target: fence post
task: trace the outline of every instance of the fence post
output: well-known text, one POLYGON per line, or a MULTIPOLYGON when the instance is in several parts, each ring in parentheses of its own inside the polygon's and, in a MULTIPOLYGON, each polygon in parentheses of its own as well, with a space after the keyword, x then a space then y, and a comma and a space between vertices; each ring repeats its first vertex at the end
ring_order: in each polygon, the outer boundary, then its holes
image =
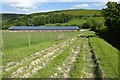
POLYGON ((28 35, 28 41, 29 47, 31 43, 30 38, 30 32, 28 35))

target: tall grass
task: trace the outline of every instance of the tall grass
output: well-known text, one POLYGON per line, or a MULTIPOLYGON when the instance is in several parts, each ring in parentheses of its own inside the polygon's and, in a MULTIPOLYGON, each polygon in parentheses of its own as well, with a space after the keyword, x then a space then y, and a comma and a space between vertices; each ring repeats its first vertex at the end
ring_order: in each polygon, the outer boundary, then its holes
POLYGON ((117 49, 113 47, 108 43, 102 39, 96 37, 92 37, 94 38, 91 38, 91 42, 94 50, 96 54, 99 61, 99 63, 103 71, 103 76, 107 78, 118 78, 118 50, 117 49))

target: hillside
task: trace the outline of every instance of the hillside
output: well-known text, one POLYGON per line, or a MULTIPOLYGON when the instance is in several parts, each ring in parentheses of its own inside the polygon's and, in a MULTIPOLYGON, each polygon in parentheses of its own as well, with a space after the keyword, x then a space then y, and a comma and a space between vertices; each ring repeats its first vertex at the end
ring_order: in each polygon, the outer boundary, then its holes
POLYGON ((1 16, 2 14, 2 20, 5 20, 16 19, 17 17, 24 16, 24 14, 20 14, 10 13, 4 13, 0 14, 1 16))
POLYGON ((26 14, 12 14, 6 13, 4 14, 3 12, 2 17, 2 29, 7 29, 12 26, 34 26, 32 25, 36 26, 47 25, 49 26, 49 24, 52 25, 58 24, 58 26, 60 22, 60 25, 74 25, 78 26, 82 25, 85 21, 84 19, 86 18, 87 19, 89 17, 101 17, 101 11, 99 10, 88 10, 80 9, 76 9, 74 10, 61 10, 48 12, 36 13, 32 13, 28 15, 26 14), (78 18, 77 20, 75 19, 78 18), (78 20, 79 18, 80 20, 78 20), (75 20, 75 24, 74 22, 75 20), (80 23, 78 22, 80 21, 80 23), (82 21, 84 22, 81 22, 82 21))
POLYGON ((84 17, 80 19, 78 18, 74 18, 66 23, 61 23, 49 24, 45 24, 45 26, 81 26, 85 23, 86 23, 87 20, 94 20, 100 22, 104 22, 104 18, 102 17, 86 17, 88 18, 84 17))
MULTIPOLYGON (((92 16, 97 15, 101 16, 101 14, 100 10, 92 10, 78 9, 75 9, 71 10, 61 10, 55 11, 45 12, 35 13, 29 14, 29 16, 42 15, 57 14, 55 13, 60 14, 70 14, 74 16, 92 16)), ((25 16, 27 14, 22 14, 8 13, 4 13, 0 14, 1 16, 2 14, 2 20, 10 19, 14 19, 21 16, 25 16)))
POLYGON ((70 14, 74 16, 90 16, 99 15, 100 17, 101 13, 100 10, 92 10, 78 9, 72 9, 70 10, 63 10, 53 11, 49 12, 37 13, 29 14, 32 15, 46 15, 55 13, 60 14, 70 14))

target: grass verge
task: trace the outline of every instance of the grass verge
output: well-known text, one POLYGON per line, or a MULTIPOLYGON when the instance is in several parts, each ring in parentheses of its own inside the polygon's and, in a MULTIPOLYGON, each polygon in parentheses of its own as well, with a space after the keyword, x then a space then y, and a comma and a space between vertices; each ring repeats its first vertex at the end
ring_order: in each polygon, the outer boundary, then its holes
POLYGON ((108 43, 102 39, 96 37, 92 37, 91 39, 90 37, 91 43, 92 45, 98 60, 101 67, 103 71, 103 76, 106 78, 118 78, 118 50, 117 49, 113 47, 108 43))

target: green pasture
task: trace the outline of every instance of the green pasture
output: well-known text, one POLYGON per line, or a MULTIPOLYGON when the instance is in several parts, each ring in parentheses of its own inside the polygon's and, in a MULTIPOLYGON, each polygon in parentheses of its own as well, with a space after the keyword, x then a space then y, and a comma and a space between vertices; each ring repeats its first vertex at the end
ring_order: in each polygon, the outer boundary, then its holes
POLYGON ((76 16, 94 16, 96 14, 97 15, 101 15, 101 14, 100 10, 86 10, 82 9, 84 10, 80 9, 75 9, 77 10, 67 10, 57 11, 49 12, 52 13, 56 13, 61 14, 65 13, 66 14, 70 14, 76 16))
POLYGON ((117 78, 118 76, 118 50, 108 43, 102 39, 101 38, 93 37, 89 39, 91 39, 92 46, 99 61, 100 66, 103 72, 103 76, 105 76, 107 78, 117 78))
POLYGON ((3 65, 7 63, 8 62, 13 61, 17 61, 23 58, 28 56, 33 53, 37 52, 46 48, 53 45, 61 42, 69 38, 75 37, 75 36, 79 34, 79 32, 3 32, 4 49, 3 53, 4 53, 2 57, 3 61, 2 60, 3 65), (30 46, 29 44, 30 41, 30 46))
POLYGON ((95 20, 100 22, 104 22, 104 18, 102 17, 84 17, 80 19, 78 18, 74 18, 66 23, 62 23, 48 24, 44 25, 47 26, 73 26, 78 25, 76 26, 81 26, 88 20, 95 20))
MULTIPOLYGON (((94 51, 98 61, 103 74, 102 75, 106 78, 117 78, 118 74, 118 50, 104 40, 96 36, 95 32, 91 31, 89 31, 83 30, 85 31, 71 32, 3 32, 4 51, 3 52, 2 61, 3 65, 5 65, 9 62, 14 61, 18 61, 34 53, 42 50, 48 48, 48 47, 61 42, 64 41, 69 38, 76 37, 77 35, 81 35, 84 37, 83 40, 82 44, 80 46, 80 52, 77 57, 76 61, 73 65, 73 67, 71 71, 70 72, 69 76, 73 78, 81 77, 81 75, 84 76, 83 69, 85 67, 85 63, 84 56, 88 54, 87 50, 84 46, 88 45, 87 44, 86 41, 86 37, 90 36, 90 41, 92 45, 93 51, 94 51), (30 45, 29 42, 29 38, 30 40, 30 45)), ((56 67, 60 66, 63 61, 71 54, 71 50, 77 43, 78 45, 78 40, 76 40, 69 46, 65 48, 64 49, 62 53, 51 61, 49 64, 35 74, 30 77, 49 77, 56 72, 56 67)), ((80 41, 83 38, 79 38, 80 41)))

